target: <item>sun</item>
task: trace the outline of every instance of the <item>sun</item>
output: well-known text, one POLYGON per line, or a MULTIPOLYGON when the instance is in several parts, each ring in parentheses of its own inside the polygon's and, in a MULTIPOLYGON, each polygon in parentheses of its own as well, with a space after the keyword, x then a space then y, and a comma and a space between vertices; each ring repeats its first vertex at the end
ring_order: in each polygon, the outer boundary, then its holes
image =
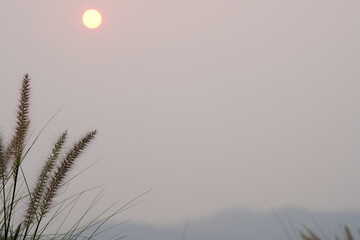
POLYGON ((82 16, 82 20, 84 24, 87 28, 94 29, 100 26, 100 25, 102 21, 102 17, 100 13, 97 10, 93 9, 88 9, 90 10, 86 10, 82 16))

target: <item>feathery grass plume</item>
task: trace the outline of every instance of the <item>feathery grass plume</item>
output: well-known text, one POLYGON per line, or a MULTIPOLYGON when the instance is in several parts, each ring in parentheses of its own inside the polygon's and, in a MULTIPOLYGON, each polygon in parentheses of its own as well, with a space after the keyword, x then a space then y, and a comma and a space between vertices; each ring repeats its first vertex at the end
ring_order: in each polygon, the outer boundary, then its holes
POLYGON ((13 173, 17 171, 17 166, 19 166, 24 148, 25 139, 30 125, 29 110, 30 100, 29 102, 30 92, 30 78, 28 74, 25 74, 22 80, 22 84, 20 96, 19 103, 17 111, 16 125, 14 133, 9 145, 4 149, 3 156, 3 161, 4 163, 2 167, 4 169, 4 173, 6 173, 8 167, 10 162, 13 161, 13 173))
MULTIPOLYGON (((30 124, 29 113, 30 85, 30 78, 27 73, 23 78, 20 99, 18 107, 17 116, 17 120, 15 132, 14 136, 8 148, 8 152, 5 159, 7 161, 7 157, 12 158, 13 163, 12 168, 12 173, 14 181, 12 188, 12 194, 9 209, 7 214, 5 202, 4 205, 4 216, 5 240, 7 240, 7 236, 9 233, 10 225, 13 212, 14 205, 16 202, 16 194, 19 168, 22 160, 22 156, 25 145, 25 141, 28 130, 30 124)), ((8 161, 4 162, 8 164, 8 161)), ((2 190, 5 191, 5 189, 2 190)))
POLYGON ((60 165, 56 170, 53 176, 51 177, 49 185, 46 190, 44 194, 44 198, 41 204, 41 218, 48 212, 54 197, 61 186, 66 175, 73 165, 75 160, 85 149, 98 132, 96 130, 90 132, 77 143, 74 146, 68 153, 62 161, 60 165))
POLYGON ((306 231, 307 232, 300 231, 300 235, 303 240, 321 240, 321 238, 317 236, 314 232, 305 226, 304 227, 306 231))
MULTIPOLYGON (((321 240, 321 238, 312 231, 309 228, 305 227, 306 232, 303 231, 299 231, 300 236, 302 240, 321 240)), ((355 239, 348 226, 346 225, 342 228, 344 234, 342 238, 339 238, 338 235, 334 235, 334 239, 337 240, 342 240, 340 239, 347 240, 355 240, 355 239)), ((326 238, 322 239, 325 240, 325 239, 326 238)))
POLYGON ((346 236, 346 240, 354 240, 354 238, 348 226, 346 224, 344 227, 344 231, 346 236))
POLYGON ((67 136, 67 131, 65 131, 58 139, 53 148, 51 154, 45 163, 39 176, 37 182, 36 186, 30 196, 31 198, 28 208, 26 218, 24 221, 24 225, 26 229, 25 236, 29 228, 33 221, 36 216, 38 208, 46 186, 47 186, 48 180, 53 170, 62 148, 66 140, 67 136))
POLYGON ((300 232, 300 236, 302 240, 314 240, 314 239, 303 232, 300 232))
POLYGON ((14 136, 10 144, 9 149, 14 158, 13 167, 13 172, 15 176, 21 161, 21 159, 24 148, 26 136, 29 128, 30 122, 29 114, 30 96, 30 78, 28 74, 23 77, 20 100, 18 105, 17 118, 17 124, 14 136))
POLYGON ((4 148, 2 138, 0 135, 0 182, 2 182, 5 174, 5 171, 6 167, 5 169, 4 148))
MULTIPOLYGON (((5 163, 4 148, 2 140, 2 137, 0 137, 0 179, 1 187, 0 185, 1 192, 0 190, 1 195, 0 199, 2 199, 2 208, 0 212, 0 214, 1 214, 6 211, 6 204, 5 185, 5 174, 6 168, 5 163)), ((0 233, 2 233, 4 229, 3 229, 5 226, 4 221, 6 224, 7 217, 6 219, 6 214, 4 213, 3 217, 0 222, 0 233)))

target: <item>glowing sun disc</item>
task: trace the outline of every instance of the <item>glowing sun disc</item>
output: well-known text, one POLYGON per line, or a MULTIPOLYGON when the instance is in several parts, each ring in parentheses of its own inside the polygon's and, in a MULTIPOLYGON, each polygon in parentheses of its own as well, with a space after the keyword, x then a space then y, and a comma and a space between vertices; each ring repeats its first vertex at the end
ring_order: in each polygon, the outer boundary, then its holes
POLYGON ((100 13, 96 10, 94 9, 90 9, 86 11, 85 11, 83 15, 82 16, 82 20, 84 24, 87 28, 93 29, 99 27, 102 21, 102 17, 100 13))

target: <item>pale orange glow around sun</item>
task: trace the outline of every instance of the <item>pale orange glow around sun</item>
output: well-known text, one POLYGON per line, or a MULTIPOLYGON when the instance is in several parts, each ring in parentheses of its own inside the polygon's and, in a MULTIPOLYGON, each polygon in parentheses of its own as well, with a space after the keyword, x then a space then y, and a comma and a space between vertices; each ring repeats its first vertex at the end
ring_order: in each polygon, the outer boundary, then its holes
POLYGON ((100 26, 100 25, 102 21, 102 17, 100 13, 97 10, 93 9, 88 9, 90 10, 86 10, 82 16, 82 20, 84 24, 87 28, 94 29, 100 26))

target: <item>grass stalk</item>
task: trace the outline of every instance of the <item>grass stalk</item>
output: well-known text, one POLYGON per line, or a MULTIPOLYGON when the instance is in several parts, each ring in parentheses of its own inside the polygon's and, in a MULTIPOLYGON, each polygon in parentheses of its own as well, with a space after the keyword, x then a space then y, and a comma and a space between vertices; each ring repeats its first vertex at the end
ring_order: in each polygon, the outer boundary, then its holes
POLYGON ((2 202, 0 205, 0 213, 3 217, 0 220, 0 240, 16 240, 59 239, 60 237, 73 240, 80 239, 89 239, 93 238, 102 225, 112 217, 119 213, 119 209, 109 214, 109 207, 86 225, 80 226, 85 217, 101 198, 101 193, 92 201, 89 207, 85 212, 72 226, 65 234, 59 233, 60 229, 70 218, 70 214, 80 198, 86 191, 77 194, 58 202, 55 201, 60 189, 75 177, 69 177, 69 172, 73 169, 76 161, 82 154, 97 135, 97 131, 90 131, 83 137, 69 148, 65 155, 63 155, 68 132, 64 131, 58 138, 54 144, 51 152, 41 168, 34 187, 29 186, 22 164, 27 158, 28 154, 46 127, 54 117, 54 115, 45 125, 31 143, 32 134, 28 135, 30 123, 29 111, 30 103, 30 78, 28 74, 25 74, 22 80, 19 103, 17 108, 16 123, 14 133, 8 144, 4 143, 2 136, 0 136, 0 198, 2 202), (51 234, 45 232, 53 222, 61 220, 61 225, 55 233, 51 234), (94 226, 93 224, 99 225, 92 234, 88 237, 81 235, 84 231, 94 226), (28 202, 26 210, 23 214, 19 211, 24 202, 28 202), (26 150, 27 144, 30 145, 26 150), (51 211, 52 215, 48 216, 51 211))

